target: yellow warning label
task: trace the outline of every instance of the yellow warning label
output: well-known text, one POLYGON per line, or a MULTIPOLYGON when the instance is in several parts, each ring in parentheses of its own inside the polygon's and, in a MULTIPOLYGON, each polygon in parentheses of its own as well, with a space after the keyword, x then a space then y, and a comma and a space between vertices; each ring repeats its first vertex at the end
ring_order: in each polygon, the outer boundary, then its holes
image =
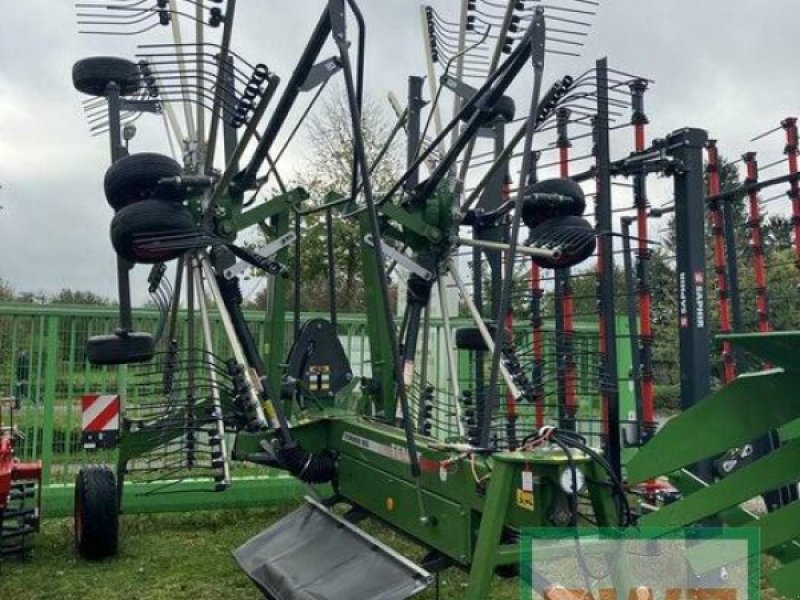
POLYGON ((517 489, 516 494, 516 500, 517 506, 525 510, 534 511, 535 504, 534 503, 534 494, 530 491, 526 491, 522 489, 517 489))

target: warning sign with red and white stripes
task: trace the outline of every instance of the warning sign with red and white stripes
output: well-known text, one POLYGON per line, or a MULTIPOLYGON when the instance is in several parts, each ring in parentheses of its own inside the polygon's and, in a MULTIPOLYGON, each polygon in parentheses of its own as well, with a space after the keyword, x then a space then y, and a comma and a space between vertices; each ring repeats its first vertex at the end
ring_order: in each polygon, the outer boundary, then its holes
POLYGON ((119 395, 110 395, 88 394, 81 397, 83 442, 85 448, 109 448, 115 446, 120 424, 120 400, 119 395))

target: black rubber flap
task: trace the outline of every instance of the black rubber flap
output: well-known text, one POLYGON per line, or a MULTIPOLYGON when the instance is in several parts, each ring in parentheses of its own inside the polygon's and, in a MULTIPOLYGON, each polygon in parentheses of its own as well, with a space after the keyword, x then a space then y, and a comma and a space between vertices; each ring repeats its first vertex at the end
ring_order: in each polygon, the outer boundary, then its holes
POLYGON ((310 499, 307 504, 279 521, 254 537, 235 551, 234 556, 241 567, 270 600, 404 600, 427 588, 432 579, 430 574, 310 499))
POLYGON ((289 376, 304 382, 309 392, 320 397, 332 397, 353 380, 352 370, 346 354, 338 337, 336 329, 330 322, 323 319, 313 319, 303 324, 289 354, 286 372, 289 376))

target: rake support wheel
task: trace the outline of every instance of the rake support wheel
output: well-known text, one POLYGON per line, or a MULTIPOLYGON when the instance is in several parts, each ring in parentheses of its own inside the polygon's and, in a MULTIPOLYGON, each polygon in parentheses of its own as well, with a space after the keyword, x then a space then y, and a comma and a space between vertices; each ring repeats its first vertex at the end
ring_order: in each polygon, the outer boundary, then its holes
POLYGON ((586 207, 585 195, 580 185, 570 178, 556 178, 539 182, 529 187, 526 191, 522 211, 523 222, 530 228, 535 228, 550 219, 570 216, 579 217, 583 215, 586 207))
POLYGON ((181 165, 170 157, 155 153, 137 153, 122 158, 113 163, 106 172, 104 180, 104 191, 109 205, 116 211, 136 202, 149 199, 158 191, 159 200, 180 201, 185 195, 178 190, 170 188, 158 189, 158 183, 160 179, 181 176, 181 165))
POLYGON ((146 362, 152 359, 155 353, 155 340, 151 334, 144 332, 125 332, 101 336, 93 336, 87 341, 86 351, 89 362, 94 365, 116 365, 146 362))
MULTIPOLYGON (((460 350, 477 351, 488 351, 488 347, 479 329, 473 327, 457 329, 455 333, 455 342, 456 348, 460 350)), ((496 332, 495 326, 491 325, 487 327, 491 338, 494 339, 496 332)))
POLYGON ((589 222, 578 216, 564 216, 550 219, 532 229, 530 233, 529 244, 535 246, 547 248, 558 248, 561 252, 556 258, 534 257, 532 261, 543 268, 551 269, 568 268, 576 265, 588 259, 596 249, 596 232, 589 222))
POLYGON ((115 555, 118 549, 119 527, 119 502, 115 475, 109 468, 98 466, 89 466, 80 470, 76 478, 74 516, 74 533, 76 549, 82 557, 92 560, 101 560, 115 555))
POLYGON ((111 222, 110 233, 112 244, 118 255, 133 263, 151 264, 173 260, 186 252, 186 248, 157 248, 152 245, 152 240, 160 235, 171 235, 192 234, 197 232, 197 227, 188 208, 180 204, 154 199, 149 199, 132 204, 119 211, 111 222))
POLYGON ((116 83, 120 88, 120 95, 127 96, 137 93, 141 87, 141 80, 139 68, 135 63, 126 59, 115 57, 99 56, 79 60, 73 66, 72 75, 74 87, 79 91, 90 96, 104 97, 107 93, 107 88, 110 83, 116 83))

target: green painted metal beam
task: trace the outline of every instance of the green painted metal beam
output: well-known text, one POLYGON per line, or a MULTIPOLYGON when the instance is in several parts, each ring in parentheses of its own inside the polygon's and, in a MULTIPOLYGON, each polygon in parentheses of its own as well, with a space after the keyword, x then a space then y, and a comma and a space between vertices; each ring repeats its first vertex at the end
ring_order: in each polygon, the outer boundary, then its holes
POLYGON ((302 188, 296 188, 286 192, 286 194, 279 195, 256 207, 235 217, 235 225, 238 231, 240 231, 257 224, 262 223, 274 216, 285 213, 293 207, 309 197, 308 193, 302 188))
MULTIPOLYGON (((190 480, 181 482, 180 487, 164 489, 164 482, 148 483, 125 482, 123 497, 123 513, 128 514, 142 514, 204 510, 252 508, 263 507, 267 505, 298 500, 302 498, 306 490, 299 481, 289 476, 238 478, 228 490, 221 492, 212 491, 213 484, 208 480, 190 480), (162 488, 164 493, 157 493, 158 488, 162 488), (178 490, 182 493, 173 493, 178 490)), ((73 516, 74 486, 53 484, 43 488, 43 506, 42 513, 45 518, 57 518, 73 516)))
POLYGON ((47 320, 47 327, 44 396, 44 422, 42 442, 42 461, 43 467, 42 480, 44 484, 49 484, 53 455, 54 423, 55 401, 56 392, 59 350, 59 329, 60 319, 56 316, 49 316, 47 320))
POLYGON ((771 572, 767 575, 767 579, 777 592, 786 598, 797 598, 800 594, 800 560, 786 565, 771 572))
POLYGON ((761 494, 766 491, 778 488, 797 479, 800 460, 800 439, 787 444, 759 460, 733 473, 721 481, 687 496, 680 501, 663 507, 658 511, 645 516, 640 521, 641 527, 684 527, 704 520, 761 494))
MULTIPOLYGON (((778 547, 793 542, 800 534, 800 503, 795 503, 781 509, 752 519, 734 529, 748 528, 758 531, 761 551, 765 553, 778 547)), ((700 544, 689 549, 689 559, 697 572, 701 573, 733 563, 737 558, 736 553, 740 551, 734 547, 729 548, 730 555, 725 557, 725 550, 720 551, 720 549, 710 552, 705 544, 700 544)))
POLYGON ((757 333, 745 334, 732 334, 719 337, 721 339, 731 341, 738 347, 757 356, 774 365, 782 368, 788 372, 795 372, 800 373, 800 331, 757 333))
POLYGON ((756 439, 760 436, 800 417, 800 405, 796 390, 800 388, 800 374, 791 374, 778 370, 742 376, 731 384, 719 390, 697 405, 669 421, 649 443, 628 463, 627 472, 630 481, 635 483, 673 472, 690 465, 756 439))
MULTIPOLYGON (((796 542, 794 537, 800 537, 800 527, 793 526, 794 535, 785 544, 775 544, 775 538, 770 539, 772 534, 768 531, 762 535, 762 551, 784 563, 796 561, 800 561, 800 543, 796 542), (765 540, 767 545, 763 546, 765 540)), ((771 516, 767 515, 761 517, 744 509, 737 505, 721 512, 717 516, 723 524, 729 527, 758 527, 760 519, 771 516)), ((684 470, 670 476, 670 481, 680 492, 684 497, 709 487, 690 472, 684 470)), ((788 530, 785 537, 792 535, 788 530)), ((800 506, 799 504, 791 506, 800 506)))
POLYGON ((765 552, 800 537, 800 503, 796 502, 776 511, 763 515, 756 521, 745 526, 756 527, 760 530, 761 548, 765 552))

